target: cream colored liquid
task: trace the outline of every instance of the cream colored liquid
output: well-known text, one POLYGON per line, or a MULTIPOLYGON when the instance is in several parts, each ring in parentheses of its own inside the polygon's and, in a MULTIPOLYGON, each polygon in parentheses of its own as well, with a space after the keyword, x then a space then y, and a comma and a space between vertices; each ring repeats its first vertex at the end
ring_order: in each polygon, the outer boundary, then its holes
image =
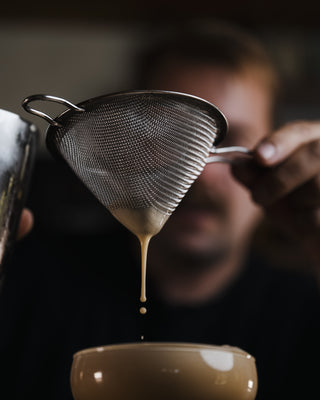
MULTIPOLYGON (((141 286, 140 301, 144 303, 147 300, 146 295, 146 281, 147 259, 148 247, 151 238, 159 232, 167 220, 170 215, 162 213, 152 208, 133 209, 123 208, 119 208, 117 209, 110 210, 114 217, 134 234, 136 235, 139 240, 141 248, 141 286)), ((140 314, 145 314, 148 310, 144 307, 140 307, 140 314)))

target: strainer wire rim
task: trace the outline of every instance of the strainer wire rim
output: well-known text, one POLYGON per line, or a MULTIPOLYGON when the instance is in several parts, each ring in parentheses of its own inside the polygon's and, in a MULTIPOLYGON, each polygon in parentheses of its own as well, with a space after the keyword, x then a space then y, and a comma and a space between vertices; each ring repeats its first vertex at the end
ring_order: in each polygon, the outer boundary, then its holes
MULTIPOLYGON (((101 105, 108 99, 131 95, 152 95, 180 97, 183 100, 188 100, 190 104, 195 103, 206 111, 209 116, 213 118, 217 125, 217 130, 214 145, 218 145, 224 138, 228 129, 228 123, 226 118, 219 108, 208 101, 194 95, 181 92, 162 90, 129 90, 125 91, 121 91, 90 98, 75 105, 78 107, 84 108, 86 113, 86 106, 89 104, 101 105)), ((55 135, 56 131, 62 128, 51 125, 50 124, 46 131, 46 145, 49 151, 56 157, 60 159, 64 159, 54 146, 51 137, 55 135)), ((77 112, 71 109, 67 109, 54 118, 54 120, 63 126, 63 122, 69 117, 77 112)))

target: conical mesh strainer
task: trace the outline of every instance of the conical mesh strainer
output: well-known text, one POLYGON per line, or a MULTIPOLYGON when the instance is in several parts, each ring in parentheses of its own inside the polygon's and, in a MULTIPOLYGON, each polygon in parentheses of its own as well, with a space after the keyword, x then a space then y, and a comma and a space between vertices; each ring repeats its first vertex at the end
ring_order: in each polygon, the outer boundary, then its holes
MULTIPOLYGON (((27 97, 23 103, 24 110, 42 117, 50 123, 46 137, 47 148, 55 155, 64 159, 75 173, 93 193, 103 205, 111 211, 120 208, 135 209, 152 208, 164 214, 170 215, 174 210, 203 169, 211 152, 217 153, 216 145, 221 142, 226 133, 227 125, 225 117, 214 105, 194 96, 168 91, 133 91, 111 94, 94 98, 75 105, 63 99, 46 95, 35 95, 27 97), (58 102, 68 106, 67 110, 54 119, 43 113, 30 107, 29 103, 36 100, 45 100, 58 102)), ((237 151, 248 153, 246 148, 230 148, 237 151)), ((223 161, 219 156, 216 161, 223 161)))

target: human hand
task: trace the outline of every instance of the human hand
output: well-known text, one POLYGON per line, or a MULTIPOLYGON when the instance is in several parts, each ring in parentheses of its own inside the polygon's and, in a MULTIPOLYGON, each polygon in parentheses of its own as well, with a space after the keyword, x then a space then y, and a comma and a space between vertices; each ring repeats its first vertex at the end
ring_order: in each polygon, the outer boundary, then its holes
POLYGON ((253 152, 253 160, 245 161, 233 167, 233 175, 250 190, 253 200, 264 208, 267 218, 271 218, 288 230, 293 235, 298 238, 306 252, 316 264, 320 267, 320 122, 291 122, 277 130, 258 144, 253 152))
POLYGON ((28 209, 24 208, 21 215, 17 233, 17 240, 19 240, 26 236, 31 230, 33 226, 33 216, 32 212, 28 209))

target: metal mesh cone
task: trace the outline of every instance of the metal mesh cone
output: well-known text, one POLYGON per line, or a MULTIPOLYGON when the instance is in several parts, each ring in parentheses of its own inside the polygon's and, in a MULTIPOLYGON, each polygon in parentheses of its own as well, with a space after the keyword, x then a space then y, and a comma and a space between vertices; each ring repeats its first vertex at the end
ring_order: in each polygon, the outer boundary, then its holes
POLYGON ((164 214, 171 214, 204 167, 209 153, 215 140, 218 129, 215 119, 205 111, 176 95, 138 92, 105 97, 102 101, 90 101, 85 104, 85 112, 72 114, 61 118, 62 128, 49 128, 47 142, 48 148, 62 156, 76 174, 94 194, 104 206, 111 210, 122 208, 134 209, 153 208, 164 214))

